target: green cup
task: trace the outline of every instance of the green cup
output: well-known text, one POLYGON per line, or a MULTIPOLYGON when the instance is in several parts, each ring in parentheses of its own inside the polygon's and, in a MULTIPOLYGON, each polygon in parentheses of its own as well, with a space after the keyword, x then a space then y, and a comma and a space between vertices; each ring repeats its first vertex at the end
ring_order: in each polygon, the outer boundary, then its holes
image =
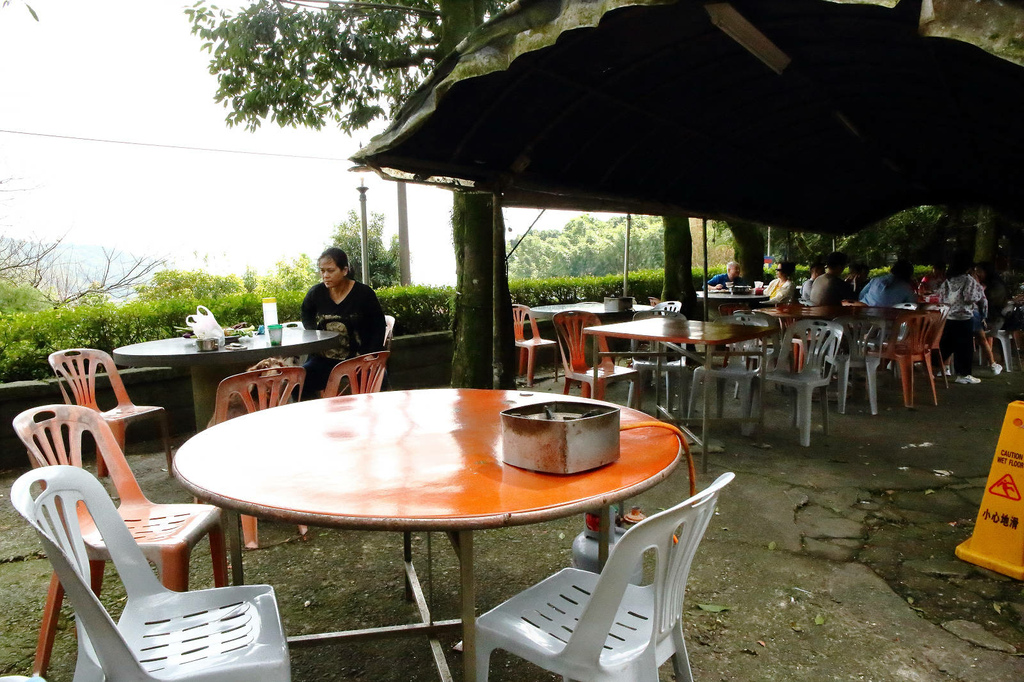
POLYGON ((283 332, 283 326, 279 324, 276 324, 267 326, 267 333, 270 340, 270 346, 279 346, 282 344, 283 332))

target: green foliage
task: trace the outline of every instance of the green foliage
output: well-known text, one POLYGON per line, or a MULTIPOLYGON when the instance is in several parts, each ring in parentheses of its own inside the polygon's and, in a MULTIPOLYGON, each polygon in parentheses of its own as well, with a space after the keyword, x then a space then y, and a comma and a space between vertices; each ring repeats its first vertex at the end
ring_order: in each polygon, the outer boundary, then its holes
POLYGON ((282 291, 306 291, 320 280, 316 264, 308 254, 302 254, 290 261, 282 260, 276 263, 274 272, 264 277, 253 277, 254 287, 250 289, 248 283, 245 290, 254 292, 264 296, 270 296, 282 291))
MULTIPOLYGON (((0 382, 48 378, 52 373, 47 363, 47 356, 55 350, 78 347, 98 348, 109 352, 120 346, 156 339, 177 336, 174 327, 184 325, 186 316, 194 313, 198 304, 206 305, 223 326, 244 322, 259 324, 262 319, 262 297, 254 293, 224 295, 213 300, 188 297, 132 301, 119 306, 109 304, 43 311, 38 313, 18 313, 4 318, 4 324, 0 326, 0 382)), ((450 288, 409 287, 382 289, 377 292, 385 313, 397 316, 396 334, 412 334, 449 329, 451 324, 452 292, 450 288)), ((284 321, 295 321, 301 318, 301 305, 306 290, 277 292, 278 317, 284 321)))
MULTIPOLYGON (((400 254, 397 236, 393 236, 390 245, 385 249, 383 242, 383 233, 385 218, 383 214, 372 213, 367 228, 367 248, 369 264, 370 286, 375 289, 383 287, 396 286, 400 285, 400 254)), ((336 246, 345 251, 348 256, 350 264, 349 276, 357 280, 361 280, 361 220, 354 210, 349 212, 347 219, 335 227, 327 246, 336 246)))
POLYGON ((414 10, 336 6, 329 11, 306 9, 267 0, 261 0, 233 15, 201 0, 185 11, 192 25, 192 32, 204 40, 203 48, 211 53, 210 72, 219 78, 216 99, 230 109, 227 124, 256 129, 267 116, 281 125, 304 126, 319 129, 330 119, 345 131, 357 130, 389 114, 385 106, 393 108, 426 76, 438 59, 435 49, 440 38, 440 18, 433 3, 426 0, 391 0, 390 5, 406 5, 414 10))
POLYGON ((144 301, 154 301, 172 298, 192 298, 204 300, 210 300, 233 294, 237 294, 247 291, 246 283, 236 275, 219 276, 200 270, 181 270, 165 269, 155 273, 148 283, 135 287, 138 299, 144 301))
MULTIPOLYGON (((600 276, 622 272, 626 222, 625 216, 616 216, 605 222, 587 214, 573 219, 561 230, 541 230, 532 232, 524 237, 509 260, 509 277, 513 279, 542 278, 565 276, 576 277, 589 275, 600 276)), ((664 264, 663 227, 660 217, 635 216, 632 221, 630 248, 630 270, 661 268, 664 264)), ((508 247, 510 253, 515 244, 511 242, 508 247)))
MULTIPOLYGON (((602 301, 605 296, 620 296, 622 292, 622 274, 599 277, 560 277, 535 280, 510 280, 510 292, 513 302, 530 306, 588 301, 602 301)), ((637 272, 631 272, 629 278, 629 294, 643 304, 650 297, 660 297, 663 281, 663 271, 648 270, 637 272)), ((700 274, 695 272, 695 276, 699 278, 700 274)))
POLYGON ((7 282, 0 281, 0 315, 18 312, 31 312, 44 310, 50 307, 44 295, 36 288, 29 286, 20 286, 7 282))
MULTIPOLYGON (((206 305, 223 326, 244 322, 258 325, 262 318, 261 294, 253 292, 223 295, 215 298, 169 297, 148 300, 140 298, 122 305, 104 304, 7 315, 0 326, 0 382, 48 378, 52 376, 46 357, 53 351, 66 348, 88 347, 111 351, 117 347, 150 340, 176 336, 175 327, 184 325, 185 318, 196 311, 196 305, 206 305)), ((385 312, 396 317, 396 336, 450 330, 455 310, 454 290, 450 287, 411 286, 382 288, 376 292, 385 312)), ((513 301, 528 305, 598 301, 621 294, 622 280, 620 274, 600 277, 552 278, 541 280, 513 280, 509 284, 513 301)), ((642 303, 660 294, 664 277, 661 269, 629 273, 629 294, 642 303)), ((306 290, 276 292, 279 318, 284 321, 295 321, 301 318, 301 306, 306 290)), ((699 285, 703 273, 693 270, 694 284, 699 285)))

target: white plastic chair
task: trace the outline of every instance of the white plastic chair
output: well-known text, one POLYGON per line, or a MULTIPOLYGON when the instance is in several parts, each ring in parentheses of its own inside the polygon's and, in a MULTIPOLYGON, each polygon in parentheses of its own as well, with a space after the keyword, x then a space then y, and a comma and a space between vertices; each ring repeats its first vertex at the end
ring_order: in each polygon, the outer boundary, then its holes
MULTIPOLYGON (((1012 347, 1014 345, 1013 335, 1009 332, 1002 329, 987 332, 989 338, 999 341, 1001 345, 1002 353, 1004 360, 1004 371, 1008 373, 1012 372, 1013 362, 1012 347)), ((1018 358, 1018 364, 1020 364, 1019 357, 1018 358)))
POLYGON ((386 328, 385 329, 385 335, 383 345, 383 350, 390 351, 393 338, 393 335, 396 318, 390 315, 384 315, 386 328))
MULTIPOLYGON (((679 387, 680 403, 688 393, 693 368, 687 368, 685 356, 677 359, 661 359, 661 370, 665 380, 666 402, 667 404, 672 394, 673 377, 678 381, 679 387)), ((639 373, 638 379, 630 384, 626 404, 637 406, 638 410, 642 406, 643 394, 648 376, 657 371, 657 361, 653 358, 633 358, 631 367, 639 373), (637 396, 634 403, 634 391, 637 396)), ((686 321, 686 317, 680 312, 673 310, 671 305, 679 302, 669 301, 659 304, 649 311, 636 312, 633 317, 633 321, 658 317, 669 317, 686 321)), ((638 352, 645 350, 637 340, 631 340, 631 351, 638 352)))
MULTIPOLYGON (((754 356, 726 356, 724 365, 720 367, 699 367, 694 370, 688 405, 687 416, 692 414, 701 394, 701 387, 706 377, 716 381, 716 416, 721 417, 723 413, 725 393, 730 384, 735 386, 737 396, 740 400, 740 415, 746 419, 753 415, 753 382, 759 372, 759 362, 749 362, 754 356)), ((737 325, 778 327, 768 316, 751 313, 735 313, 721 318, 717 322, 737 325)), ((769 342, 764 339, 755 339, 729 345, 728 351, 752 353, 759 352, 762 344, 769 342)), ((753 424, 744 424, 741 428, 743 435, 750 435, 753 431, 753 424)))
POLYGON ((659 311, 668 311, 676 313, 681 313, 682 307, 681 301, 661 301, 653 306, 652 310, 659 311))
POLYGON ((290 680, 290 666, 286 641, 272 587, 264 585, 225 587, 185 593, 173 592, 161 586, 101 484, 87 471, 67 465, 34 469, 20 477, 11 489, 11 504, 34 526, 75 610, 79 645, 74 681, 79 682, 110 680, 175 680, 233 682, 290 680), (108 548, 128 595, 120 620, 116 625, 89 586, 89 557, 80 526, 80 504, 93 521, 108 548))
POLYGON ((567 679, 601 682, 657 681, 659 666, 672 657, 677 681, 692 681, 682 626, 682 615, 686 584, 692 559, 713 513, 720 490, 734 478, 734 473, 725 473, 705 490, 670 509, 650 517, 630 529, 616 542, 601 575, 569 567, 528 589, 476 619, 478 680, 487 682, 491 652, 500 648, 567 679), (654 581, 644 586, 629 584, 632 572, 647 550, 655 551, 654 581))
POLYGON ((775 369, 765 375, 766 381, 795 389, 794 424, 800 427, 800 444, 809 448, 810 442, 812 393, 815 388, 822 388, 823 433, 828 434, 828 405, 826 388, 829 384, 834 367, 839 345, 843 335, 843 327, 836 322, 821 320, 800 320, 792 325, 784 332, 775 369), (794 342, 799 343, 802 349, 803 367, 797 371, 793 369, 791 360, 794 342))
POLYGON ((838 412, 845 415, 850 367, 865 369, 867 389, 871 414, 878 415, 877 396, 877 372, 881 361, 880 350, 885 337, 887 324, 884 320, 853 316, 836 318, 835 322, 843 326, 845 343, 836 359, 836 367, 838 378, 838 412))
MULTIPOLYGON (((209 537, 214 586, 227 586, 227 563, 221 510, 215 506, 202 504, 154 504, 145 497, 111 429, 101 414, 89 408, 76 405, 46 405, 24 411, 13 419, 13 428, 26 447, 32 467, 39 468, 55 465, 82 466, 83 444, 92 441, 95 445, 98 459, 107 463, 111 480, 120 499, 118 513, 125 521, 144 556, 156 566, 164 586, 174 591, 188 591, 190 551, 205 537, 209 537)), ((46 674, 55 637, 64 594, 60 581, 55 574, 51 580, 44 608, 33 669, 38 675, 46 674)), ((90 521, 84 520, 81 528, 91 557, 91 589, 98 595, 102 588, 105 561, 109 559, 109 553, 90 521)))

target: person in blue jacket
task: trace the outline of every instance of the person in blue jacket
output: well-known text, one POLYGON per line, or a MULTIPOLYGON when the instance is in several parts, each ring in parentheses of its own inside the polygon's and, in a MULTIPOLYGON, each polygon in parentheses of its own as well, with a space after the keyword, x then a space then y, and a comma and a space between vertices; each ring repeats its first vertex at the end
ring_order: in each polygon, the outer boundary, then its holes
POLYGON ((745 285, 744 281, 740 276, 740 268, 738 263, 734 261, 730 261, 726 267, 726 273, 717 275, 708 280, 707 285, 707 290, 721 290, 726 288, 727 283, 731 283, 735 285, 745 285))

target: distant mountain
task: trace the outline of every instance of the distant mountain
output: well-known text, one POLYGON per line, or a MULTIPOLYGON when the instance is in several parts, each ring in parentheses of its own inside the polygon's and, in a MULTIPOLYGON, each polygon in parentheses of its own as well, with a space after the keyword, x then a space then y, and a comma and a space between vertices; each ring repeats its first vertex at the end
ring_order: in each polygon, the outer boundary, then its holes
MULTIPOLYGON (((109 247, 94 245, 61 243, 51 257, 51 263, 55 273, 54 281, 62 288, 80 290, 101 279, 109 267, 107 282, 117 281, 136 264, 140 257, 132 253, 109 247)), ((132 296, 132 290, 113 292, 113 300, 123 300, 132 296)), ((156 260, 142 257, 146 261, 156 260)))

